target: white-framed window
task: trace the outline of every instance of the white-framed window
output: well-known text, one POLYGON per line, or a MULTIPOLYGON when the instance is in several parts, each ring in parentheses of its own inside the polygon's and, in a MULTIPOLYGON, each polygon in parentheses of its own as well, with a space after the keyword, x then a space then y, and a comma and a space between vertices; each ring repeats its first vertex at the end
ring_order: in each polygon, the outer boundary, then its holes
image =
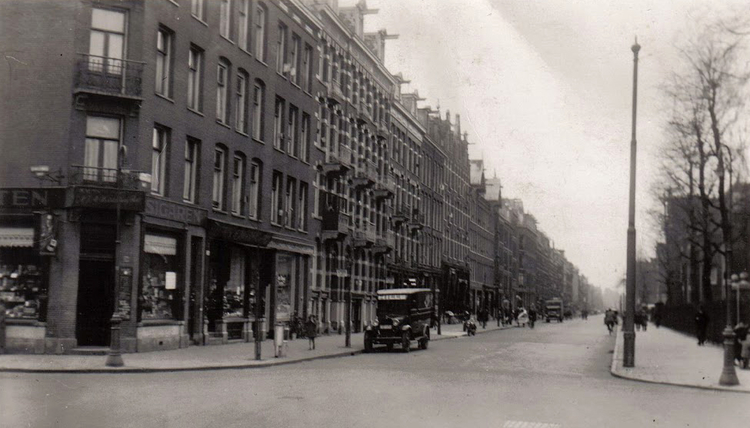
POLYGON ((173 33, 165 28, 159 28, 157 32, 157 39, 156 48, 157 48, 155 69, 156 73, 155 92, 166 97, 171 97, 172 85, 172 55, 173 33))
POLYGON ((283 175, 277 171, 273 171, 271 202, 271 222, 279 226, 284 213, 283 206, 283 199, 281 195, 283 187, 283 175))
POLYGON ((204 13, 205 7, 204 0, 192 0, 191 3, 191 14, 198 19, 202 21, 205 21, 204 17, 204 13))
POLYGON ((276 97, 275 105, 274 120, 274 146, 276 149, 283 150, 284 146, 284 124, 285 102, 282 98, 276 97))
POLYGON ((280 23, 278 26, 278 36, 276 58, 276 71, 281 74, 286 74, 284 68, 286 59, 287 47, 287 27, 280 23))
POLYGON ((299 141, 299 146, 300 152, 299 156, 301 160, 308 162, 309 158, 310 133, 311 119, 307 113, 303 113, 302 118, 299 141))
POLYGON ((228 103, 227 90, 229 82, 229 65, 223 60, 219 62, 217 69, 217 81, 216 104, 216 116, 218 121, 225 124, 228 124, 228 103))
POLYGON ((165 195, 167 174, 166 175, 169 137, 168 129, 158 126, 153 128, 152 141, 151 193, 159 195, 165 195))
POLYGON ((296 207, 297 203, 296 196, 296 181, 293 177, 288 177, 287 180, 286 195, 286 199, 285 203, 286 207, 286 212, 284 224, 287 228, 295 228, 296 218, 296 207))
POLYGON ((201 89, 202 83, 202 69, 203 51, 195 46, 191 46, 189 51, 188 60, 188 92, 187 96, 188 100, 188 107, 196 111, 201 111, 202 107, 202 93, 201 89))
POLYGON ((289 68, 290 66, 289 75, 290 79, 293 83, 298 84, 300 80, 299 75, 301 74, 300 67, 300 47, 301 41, 298 35, 293 33, 292 38, 291 48, 289 58, 289 68))
POLYGON ((253 116, 252 128, 253 138, 259 141, 263 141, 264 137, 264 123, 263 119, 264 115, 265 86, 262 81, 256 80, 254 84, 252 118, 253 116))
POLYGON ((124 11, 119 11, 111 9, 92 8, 92 13, 90 39, 88 67, 93 71, 106 71, 106 73, 114 75, 122 75, 124 65, 123 61, 124 57, 126 32, 126 15, 124 11))
POLYGON ((230 24, 231 20, 231 0, 220 0, 220 23, 219 27, 220 35, 228 39, 231 39, 231 35, 230 32, 231 28, 230 24))
POLYGON ((250 0, 239 0, 238 10, 237 31, 237 42, 239 47, 244 50, 248 50, 248 34, 249 22, 250 0))
POLYGON ((297 211, 298 215, 297 224, 298 228, 303 231, 307 231, 308 194, 308 184, 304 182, 300 182, 299 189, 299 197, 297 206, 298 210, 297 211))
POLYGON ((287 130, 287 146, 286 150, 289 155, 294 156, 299 156, 297 151, 298 147, 298 120, 299 112, 297 107, 290 105, 289 112, 289 118, 287 130))
POLYGON ((261 61, 265 61, 266 49, 266 24, 267 16, 265 7, 261 3, 256 7, 255 22, 255 57, 261 61))
POLYGON ((183 201, 191 203, 197 202, 196 197, 196 192, 199 162, 199 157, 200 141, 191 138, 187 138, 185 146, 184 159, 183 194, 183 201))
POLYGON ((235 153, 233 160, 232 179, 232 213, 236 215, 244 215, 244 194, 245 157, 239 153, 235 153))
POLYGON ((97 116, 87 116, 85 145, 84 152, 84 166, 89 167, 83 169, 83 175, 82 179, 85 181, 95 181, 116 182, 116 174, 118 151, 121 144, 121 120, 117 118, 97 116))
POLYGON ((212 204, 214 209, 221 210, 225 210, 225 193, 224 193, 226 177, 226 150, 221 147, 216 147, 214 154, 213 188, 212 193, 212 204))
POLYGON ((242 133, 247 133, 247 82, 248 78, 247 73, 241 70, 237 75, 237 81, 235 97, 236 123, 236 129, 242 133))
POLYGON ((259 219, 261 190, 261 178, 262 170, 260 161, 253 160, 250 164, 249 175, 248 201, 249 200, 248 214, 251 219, 259 219))

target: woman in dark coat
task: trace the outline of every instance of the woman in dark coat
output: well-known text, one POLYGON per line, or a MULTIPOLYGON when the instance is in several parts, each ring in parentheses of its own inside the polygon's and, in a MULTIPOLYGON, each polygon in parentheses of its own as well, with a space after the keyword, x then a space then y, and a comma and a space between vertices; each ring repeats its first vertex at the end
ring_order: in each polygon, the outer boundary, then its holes
POLYGON ((315 350, 315 339, 317 335, 317 324, 313 315, 310 315, 305 325, 305 334, 309 341, 309 350, 315 350))
POLYGON ((695 317, 696 330, 698 342, 699 347, 700 346, 704 345, 707 338, 707 330, 709 322, 709 316, 704 312, 704 308, 701 306, 699 306, 698 311, 695 317))

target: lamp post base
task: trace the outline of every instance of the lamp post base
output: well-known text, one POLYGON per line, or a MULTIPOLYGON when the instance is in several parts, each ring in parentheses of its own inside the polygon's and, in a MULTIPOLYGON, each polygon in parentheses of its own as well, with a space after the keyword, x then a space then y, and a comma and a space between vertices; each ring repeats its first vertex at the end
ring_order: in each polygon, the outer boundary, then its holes
POLYGON ((731 327, 727 326, 723 332, 724 342, 724 363, 721 375, 719 380, 719 384, 725 386, 734 386, 739 385, 739 380, 736 374, 734 363, 734 343, 735 335, 731 327))
POLYGON ((623 357, 623 367, 635 367, 635 332, 627 332, 627 331, 623 333, 624 340, 623 357))
POLYGON ((120 329, 121 319, 119 315, 115 314, 111 320, 111 333, 110 348, 105 363, 106 366, 111 367, 121 367, 125 365, 120 351, 120 329))

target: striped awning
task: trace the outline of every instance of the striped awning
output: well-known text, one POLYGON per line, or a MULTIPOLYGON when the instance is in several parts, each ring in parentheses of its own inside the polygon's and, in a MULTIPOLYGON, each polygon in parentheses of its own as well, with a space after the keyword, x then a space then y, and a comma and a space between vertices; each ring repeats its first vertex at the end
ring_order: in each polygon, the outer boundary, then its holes
POLYGON ((2 227, 0 230, 0 247, 34 247, 34 228, 8 228, 2 227))

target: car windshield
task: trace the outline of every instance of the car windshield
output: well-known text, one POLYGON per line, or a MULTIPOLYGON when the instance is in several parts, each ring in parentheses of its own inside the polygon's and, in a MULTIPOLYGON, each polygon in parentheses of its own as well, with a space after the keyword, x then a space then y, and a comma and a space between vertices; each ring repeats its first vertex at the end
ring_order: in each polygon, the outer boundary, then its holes
POLYGON ((408 314, 409 308, 409 304, 408 300, 387 300, 382 298, 382 295, 378 302, 377 314, 382 316, 389 315, 404 315, 408 314))

